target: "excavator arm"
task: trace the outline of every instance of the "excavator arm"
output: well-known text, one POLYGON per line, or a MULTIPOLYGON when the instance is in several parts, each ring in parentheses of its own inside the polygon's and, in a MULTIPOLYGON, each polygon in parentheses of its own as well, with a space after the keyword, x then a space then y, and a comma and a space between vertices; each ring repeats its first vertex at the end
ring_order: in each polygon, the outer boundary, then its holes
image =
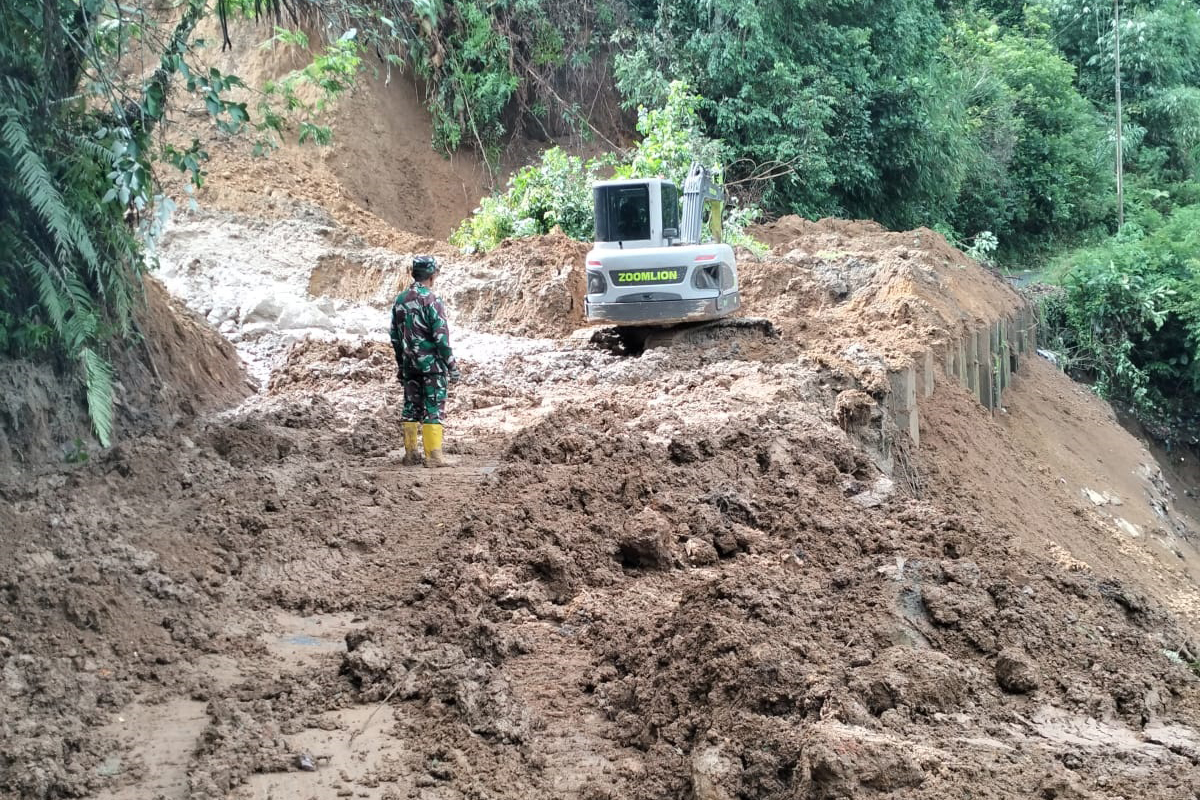
POLYGON ((713 180, 711 172, 698 161, 694 161, 691 165, 684 183, 681 209, 680 240, 685 243, 698 244, 701 240, 704 208, 708 205, 710 212, 709 216, 710 230, 716 243, 720 243, 722 239, 722 215, 725 196, 724 189, 713 180))

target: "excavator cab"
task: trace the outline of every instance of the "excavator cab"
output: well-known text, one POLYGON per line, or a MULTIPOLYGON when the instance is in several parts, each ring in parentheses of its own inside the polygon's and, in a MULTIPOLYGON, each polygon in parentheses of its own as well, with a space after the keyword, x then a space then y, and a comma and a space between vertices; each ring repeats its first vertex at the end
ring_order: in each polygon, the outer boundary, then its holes
POLYGON ((588 320, 620 325, 661 326, 720 319, 741 306, 733 248, 719 242, 723 193, 700 164, 693 164, 682 195, 673 182, 660 178, 605 181, 594 183, 595 240, 586 258, 587 290, 584 309, 588 320), (710 208, 709 225, 717 242, 700 243, 704 206, 710 208))
MULTIPOLYGON (((595 242, 616 243, 619 249, 626 247, 661 245, 663 231, 677 228, 677 189, 668 181, 658 179, 650 181, 613 181, 596 184, 593 189, 595 213, 595 242), (667 197, 673 205, 669 214, 667 197), (652 224, 652 215, 659 224, 652 224)), ((673 236, 678 237, 678 231, 673 230, 673 236)))

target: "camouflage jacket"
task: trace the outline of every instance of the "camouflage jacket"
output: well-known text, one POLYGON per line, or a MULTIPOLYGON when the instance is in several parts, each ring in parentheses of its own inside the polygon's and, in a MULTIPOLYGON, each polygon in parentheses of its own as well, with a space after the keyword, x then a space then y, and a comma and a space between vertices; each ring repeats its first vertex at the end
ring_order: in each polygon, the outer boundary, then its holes
POLYGON ((449 339, 449 328, 442 303, 428 288, 414 282, 406 291, 396 297, 392 310, 390 336, 398 366, 402 372, 412 374, 453 373, 457 371, 457 364, 452 352, 449 339))

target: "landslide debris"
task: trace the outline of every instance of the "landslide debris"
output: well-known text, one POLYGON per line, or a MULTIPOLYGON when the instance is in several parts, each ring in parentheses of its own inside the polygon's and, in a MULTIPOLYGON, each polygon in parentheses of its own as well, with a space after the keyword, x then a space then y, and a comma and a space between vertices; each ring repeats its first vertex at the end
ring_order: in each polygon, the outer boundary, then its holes
MULTIPOLYGON (((888 416, 888 373, 930 348, 1017 308, 1017 295, 930 231, 888 232, 870 223, 784 219, 756 231, 773 249, 762 260, 739 254, 747 314, 770 317, 784 336, 764 342, 702 338, 626 359, 561 340, 581 323, 582 246, 558 234, 510 244, 483 258, 464 258, 430 237, 457 187, 397 209, 392 192, 421 195, 412 175, 363 175, 356 155, 373 146, 375 118, 338 136, 366 136, 310 175, 294 151, 265 167, 219 147, 206 211, 180 214, 160 245, 169 288, 233 340, 266 390, 238 409, 133 438, 98 459, 0 483, 0 670, 8 713, 0 721, 0 792, 20 797, 70 796, 483 798, 618 798, 728 800, 739 797, 1193 797, 1200 789, 1200 681, 1188 667, 1200 649, 1128 544, 1104 561, 1111 537, 1056 490, 1060 472, 1027 455, 1064 417, 991 419, 963 392, 936 395, 923 411, 951 432, 924 449, 908 447, 888 416), (438 475, 400 468, 398 396, 386 333, 387 308, 414 253, 433 252, 446 264, 438 284, 452 309, 465 380, 452 391, 446 436, 463 463, 438 475), (1039 545, 1055 537, 1096 559, 1060 558, 1039 545), (394 231, 382 218, 401 221, 419 234, 394 231)), ((229 349, 155 356, 198 399, 221 395, 229 349)), ((1086 434, 1115 441, 1112 422, 1089 415, 1086 434)), ((1061 390, 1065 377, 1040 375, 1039 391, 1061 390)), ((1100 475, 1128 472, 1125 450, 1100 475)), ((184 324, 176 341, 203 341, 184 324)))
POLYGON ((1011 314, 1025 304, 1016 291, 949 244, 940 234, 925 228, 893 233, 873 222, 828 219, 812 222, 790 215, 767 225, 754 226, 749 233, 772 247, 769 254, 759 259, 743 253, 738 265, 744 304, 754 315, 765 316, 819 359, 847 364, 861 372, 865 362, 875 359, 896 367, 933 348, 1011 314))
MULTIPOLYGON (((648 443, 618 422, 641 411, 628 407, 564 408, 514 440, 503 463, 423 581, 412 608, 426 628, 467 643, 482 624, 503 642, 545 624, 588 654, 586 669, 566 675, 552 691, 562 706, 602 711, 611 743, 640 753, 646 780, 616 782, 614 796, 656 798, 707 792, 709 797, 836 797, 898 792, 914 797, 955 797, 968 789, 980 797, 1037 796, 1050 775, 1095 792, 1182 798, 1200 787, 1195 759, 1153 742, 1147 726, 1188 729, 1200 709, 1197 677, 1163 652, 1195 646, 1167 615, 1140 601, 1136 613, 1108 581, 1030 557, 1006 531, 981 527, 936 504, 895 493, 871 508, 851 501, 883 477, 864 452, 840 431, 797 410, 749 415, 742 424, 690 431, 665 443, 648 443), (1095 737, 1071 736, 1069 729, 1098 724, 1095 737)), ((527 642, 477 655, 504 673, 532 647, 527 642)), ((378 694, 385 686, 367 676, 363 691, 378 694)))

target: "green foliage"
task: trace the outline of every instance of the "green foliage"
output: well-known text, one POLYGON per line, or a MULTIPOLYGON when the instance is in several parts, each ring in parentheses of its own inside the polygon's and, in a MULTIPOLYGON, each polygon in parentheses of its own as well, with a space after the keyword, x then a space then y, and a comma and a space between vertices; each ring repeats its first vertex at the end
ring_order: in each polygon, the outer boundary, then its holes
MULTIPOLYGON (((146 249, 173 203, 156 195, 154 164, 163 162, 188 174, 192 185, 202 186, 207 155, 198 139, 186 148, 155 141, 154 132, 167 113, 173 88, 181 87, 202 101, 217 131, 234 136, 250 128, 279 132, 296 121, 301 141, 329 142, 330 130, 318 121, 329 100, 346 91, 361 69, 361 49, 352 31, 326 47, 309 65, 282 78, 262 94, 260 121, 252 121, 243 98, 253 92, 237 76, 193 65, 194 33, 201 20, 215 9, 223 21, 231 14, 280 13, 279 0, 184 0, 169 27, 161 26, 147 7, 96 0, 12 0, 0 12, 0 251, 7 255, 0 265, 0 352, 4 354, 53 361, 79 375, 96 437, 106 446, 114 435, 112 345, 130 341, 134 334, 133 314, 141 298, 146 249), (147 75, 144 64, 158 65, 147 75)), ((307 37, 277 27, 274 43, 305 47, 307 37)))
POLYGON ((64 450, 64 459, 67 463, 74 464, 80 464, 87 463, 90 457, 85 444, 82 439, 76 438, 69 447, 64 450))
POLYGON ((527 0, 375 0, 366 6, 350 0, 323 0, 318 4, 327 22, 359 30, 362 43, 379 54, 389 73, 393 67, 410 67, 422 80, 433 121, 433 148, 448 154, 462 147, 479 152, 493 170, 499 170, 499 157, 508 136, 529 133, 546 139, 566 133, 586 135, 594 132, 580 103, 562 98, 562 86, 597 81, 592 73, 595 60, 624 14, 624 0, 602 0, 598 3, 538 2, 527 0))
POLYGON ((1135 223, 1127 224, 1122 233, 1103 244, 1067 255, 1064 294, 1047 309, 1047 319, 1056 340, 1053 344, 1067 354, 1076 371, 1094 379, 1098 394, 1128 404, 1147 420, 1173 425, 1194 424, 1195 408, 1200 395, 1200 205, 1180 208, 1150 232, 1135 223))
POLYGON ((0 198, 0 247, 8 256, 0 270, 0 321, 5 329, 0 341, 6 353, 41 359, 59 352, 75 365, 85 384, 89 410, 97 437, 103 445, 109 443, 113 431, 111 370, 101 352, 110 333, 127 334, 132 326, 131 314, 139 290, 136 238, 123 222, 124 210, 145 198, 145 189, 138 180, 141 172, 122 159, 131 138, 77 118, 75 125, 36 114, 36 90, 11 78, 0 89, 0 198))
MULTIPOLYGON (((282 135, 295 126, 299 145, 311 142, 323 146, 332 143, 332 128, 319 122, 333 103, 350 89, 363 69, 362 46, 357 40, 358 30, 350 29, 335 41, 328 44, 303 68, 291 71, 276 81, 266 81, 257 108, 259 118, 253 127, 269 136, 282 135)), ((275 26, 276 34, 263 45, 278 43, 291 47, 308 48, 308 37, 300 31, 291 31, 275 26)), ((272 137, 259 141, 260 152, 278 144, 272 137)), ((242 104, 240 121, 248 120, 242 104)))
POLYGON ((1021 242, 1066 239, 1099 224, 1109 209, 1111 152, 1101 118, 1074 87, 1075 71, 1041 35, 1006 32, 983 18, 960 22, 944 45, 946 59, 956 58, 961 82, 969 87, 966 117, 971 138, 970 157, 957 202, 947 220, 960 231, 990 230, 1010 249, 1023 249, 1021 242))
POLYGON ((483 198, 479 208, 451 235, 451 242, 469 252, 489 251, 505 239, 549 233, 556 225, 572 238, 583 239, 591 236, 593 224, 591 184, 597 178, 600 162, 592 160, 585 163, 556 147, 543 152, 540 164, 522 168, 509 181, 505 194, 483 198))
POLYGON ((665 177, 681 187, 693 160, 716 168, 724 162, 724 147, 720 142, 710 139, 705 135, 697 112, 704 99, 691 93, 684 81, 673 81, 669 86, 662 106, 658 108, 639 107, 636 129, 643 137, 625 164, 618 165, 615 170, 616 177, 665 177))
MULTIPOLYGON (((153 130, 165 114, 172 79, 182 73, 190 90, 204 94, 210 111, 226 125, 236 127, 245 119, 243 106, 225 101, 221 93, 241 83, 214 70, 201 74, 189 70, 184 59, 193 30, 207 9, 204 0, 188 0, 158 52, 159 67, 147 77, 137 76, 117 86, 109 64, 129 42, 122 31, 126 13, 140 17, 137 36, 145 34, 145 17, 136 10, 89 1, 81 5, 65 0, 21 0, 5 6, 0 31, 0 161, 0 250, 8 255, 0 267, 0 344, 5 354, 55 361, 80 376, 95 435, 106 446, 113 436, 113 371, 107 355, 114 339, 128 339, 133 333, 133 313, 141 298, 142 238, 153 226, 153 130)), ((166 155, 200 175, 197 149, 166 155)))
MULTIPOLYGON (((638 108, 638 130, 644 138, 624 156, 612 154, 585 162, 555 147, 544 152, 539 165, 522 168, 510 180, 504 194, 487 197, 451 237, 451 242, 469 252, 488 251, 505 239, 544 234, 557 226, 574 239, 589 240, 595 230, 591 185, 606 168, 617 178, 665 177, 681 188, 692 162, 698 160, 714 168, 719 182, 723 145, 705 136, 697 112, 704 99, 691 93, 684 81, 671 82, 662 108, 638 108)), ((725 241, 762 253, 767 249, 747 235, 744 229, 758 219, 762 212, 756 207, 734 207, 723 221, 725 241)))
POLYGON ((701 110, 709 135, 726 142, 735 161, 732 178, 741 179, 771 164, 774 177, 757 191, 771 207, 811 216, 839 213, 876 217, 889 224, 905 224, 941 214, 955 195, 962 161, 961 104, 948 95, 947 71, 937 55, 944 24, 932 4, 909 2, 834 5, 780 0, 750 4, 727 0, 684 0, 658 3, 653 25, 628 37, 614 68, 618 86, 631 102, 654 104, 663 98, 667 76, 685 79, 707 100, 701 110))

